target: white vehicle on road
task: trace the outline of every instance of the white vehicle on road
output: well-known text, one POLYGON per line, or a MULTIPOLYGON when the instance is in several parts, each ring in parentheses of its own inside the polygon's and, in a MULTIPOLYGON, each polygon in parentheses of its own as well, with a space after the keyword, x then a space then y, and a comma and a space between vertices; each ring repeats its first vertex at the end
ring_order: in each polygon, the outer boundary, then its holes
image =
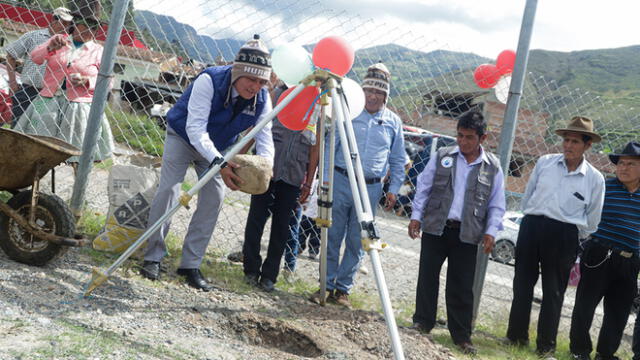
POLYGON ((495 261, 506 264, 512 262, 515 258, 515 250, 520 224, 524 215, 520 212, 511 211, 507 211, 504 216, 503 221, 503 227, 505 228, 496 234, 496 243, 491 255, 491 258, 495 261))

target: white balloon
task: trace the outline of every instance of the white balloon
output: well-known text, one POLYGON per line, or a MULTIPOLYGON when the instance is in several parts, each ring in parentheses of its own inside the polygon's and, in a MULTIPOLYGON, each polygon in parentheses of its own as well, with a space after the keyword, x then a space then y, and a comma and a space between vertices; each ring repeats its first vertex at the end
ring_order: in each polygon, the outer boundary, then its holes
POLYGON ((509 75, 502 76, 495 86, 494 88, 495 94, 496 97, 498 101, 504 104, 506 104, 508 98, 511 78, 511 77, 510 73, 509 75))
POLYGON ((302 46, 290 44, 284 44, 274 49, 271 56, 272 68, 276 75, 288 85, 291 86, 295 85, 306 76, 313 72, 314 68, 311 56, 302 46))
POLYGON ((349 119, 353 119, 361 114, 365 106, 365 96, 360 84, 348 78, 344 78, 342 81, 342 88, 344 92, 347 102, 349 111, 349 119))

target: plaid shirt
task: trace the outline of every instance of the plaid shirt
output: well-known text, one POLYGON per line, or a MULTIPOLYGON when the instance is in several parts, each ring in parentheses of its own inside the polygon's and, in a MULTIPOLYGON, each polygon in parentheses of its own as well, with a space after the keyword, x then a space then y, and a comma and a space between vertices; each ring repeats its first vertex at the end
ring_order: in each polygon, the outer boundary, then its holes
POLYGON ((5 47, 6 53, 16 59, 24 59, 24 62, 21 74, 21 80, 23 84, 27 84, 39 89, 42 88, 43 77, 45 70, 47 64, 37 65, 31 59, 30 54, 33 49, 39 45, 47 41, 51 36, 48 29, 45 28, 28 32, 22 35, 19 39, 5 47))

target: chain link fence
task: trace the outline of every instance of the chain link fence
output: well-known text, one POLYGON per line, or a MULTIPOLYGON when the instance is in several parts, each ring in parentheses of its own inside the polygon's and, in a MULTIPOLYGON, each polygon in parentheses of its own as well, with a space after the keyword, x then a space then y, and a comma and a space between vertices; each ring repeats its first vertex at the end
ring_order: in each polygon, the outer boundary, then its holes
MULTIPOLYGON (((338 35, 358 49, 352 71, 347 76, 360 83, 368 66, 380 60, 392 71, 392 85, 389 105, 404 121, 407 158, 407 177, 394 210, 387 212, 378 208, 378 222, 385 240, 393 246, 383 254, 383 265, 390 283, 391 296, 398 301, 413 298, 417 276, 419 244, 409 240, 406 231, 417 177, 436 148, 454 143, 456 116, 472 108, 482 109, 491 129, 485 147, 496 153, 506 105, 498 101, 493 90, 481 90, 473 84, 473 70, 479 65, 493 60, 461 51, 438 41, 436 34, 420 34, 357 15, 332 9, 320 1, 254 1, 200 0, 168 1, 134 0, 129 9, 118 49, 113 81, 99 144, 104 155, 92 171, 87 192, 87 205, 93 212, 108 212, 107 177, 113 164, 132 164, 153 167, 162 155, 166 113, 194 77, 207 65, 231 63, 239 47, 256 32, 270 48, 289 42, 305 45, 310 50, 315 42, 326 35, 338 35)), ((609 177, 614 173, 606 155, 631 140, 640 138, 640 118, 634 109, 607 102, 597 95, 565 86, 528 72, 518 115, 518 122, 507 181, 508 209, 516 230, 504 230, 498 237, 498 246, 489 267, 478 321, 505 321, 512 295, 513 253, 519 219, 519 201, 538 156, 559 151, 559 139, 553 132, 573 116, 580 115, 595 119, 596 129, 604 139, 588 153, 588 160, 609 177)), ((74 3, 61 0, 24 0, 20 1, 0 1, 0 55, 2 62, 0 84, 5 110, 2 120, 9 121, 6 110, 13 85, 7 71, 7 56, 14 55, 23 84, 36 85, 26 73, 30 51, 7 50, 26 33, 52 26, 54 9, 60 6, 82 11, 82 17, 108 20, 110 7, 90 0, 74 3)), ((210 247, 221 255, 240 250, 250 199, 248 195, 228 191, 210 247)), ((55 94, 61 100, 54 102, 36 97, 28 104, 23 117, 36 116, 55 125, 46 127, 49 135, 58 136, 65 126, 59 114, 86 120, 90 98, 78 107, 69 96, 55 94)), ((180 210, 173 220, 172 231, 179 238, 185 235, 192 210, 180 210)), ((68 195, 73 182, 73 171, 67 167, 61 171, 60 192, 68 195)), ((104 40, 108 24, 97 25, 85 20, 86 26, 99 43, 104 40)), ((571 289, 567 292, 562 324, 568 329, 574 295, 571 289)), ((96 71, 78 66, 79 81, 95 82, 96 71)), ((313 239, 318 229, 308 225, 309 213, 303 220, 302 237, 313 239)), ((301 270, 313 277, 317 277, 317 263, 304 260, 301 270)), ((362 273, 358 287, 370 292, 375 284, 362 273)), ((183 183, 183 190, 195 183, 197 177, 191 171, 183 183)), ((82 134, 76 131, 73 138, 62 137, 75 144, 81 144, 82 134)), ((598 310, 592 331, 598 330, 603 311, 598 310)), ((306 253, 316 257, 313 244, 306 253)), ((263 241, 266 246, 269 231, 267 227, 263 241)), ((83 25, 75 24, 76 35, 83 25)), ((631 333, 628 328, 627 346, 631 333)))

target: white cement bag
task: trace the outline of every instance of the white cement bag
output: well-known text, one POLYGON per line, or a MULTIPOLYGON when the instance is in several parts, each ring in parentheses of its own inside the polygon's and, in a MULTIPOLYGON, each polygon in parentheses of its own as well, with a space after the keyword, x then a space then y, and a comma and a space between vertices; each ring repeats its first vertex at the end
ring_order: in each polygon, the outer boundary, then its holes
POLYGON ((117 253, 124 252, 146 229, 151 204, 159 182, 160 171, 132 165, 114 165, 111 169, 108 180, 109 210, 106 223, 100 234, 94 239, 93 244, 94 249, 117 253))

